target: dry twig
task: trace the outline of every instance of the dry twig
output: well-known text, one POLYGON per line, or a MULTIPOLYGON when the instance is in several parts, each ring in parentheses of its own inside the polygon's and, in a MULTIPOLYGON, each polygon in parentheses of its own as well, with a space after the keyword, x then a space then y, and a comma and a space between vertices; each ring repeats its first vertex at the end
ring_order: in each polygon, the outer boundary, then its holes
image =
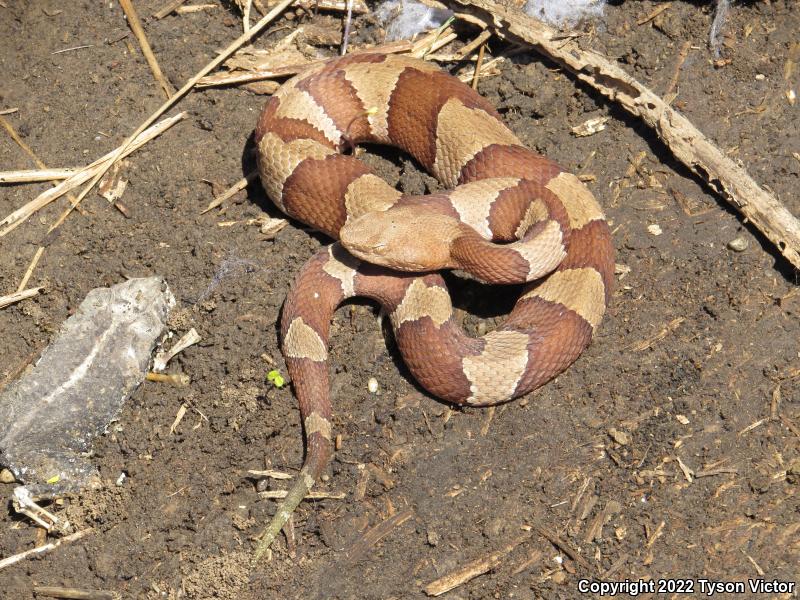
POLYGON ((37 250, 17 289, 17 293, 20 293, 24 291, 31 276, 43 253, 45 249, 44 245, 37 248, 37 250))
MULTIPOLYGON (((346 495, 340 492, 324 492, 318 491, 314 492, 312 491, 307 494, 304 500, 336 499, 339 500, 344 499, 346 495)), ((259 497, 265 499, 282 499, 286 497, 289 492, 286 490, 268 490, 264 491, 258 492, 259 497)))
POLYGON ((469 562, 444 576, 428 584, 424 589, 425 593, 430 596, 439 596, 495 568, 501 563, 502 559, 518 546, 530 539, 531 535, 526 533, 498 550, 469 562))
POLYGON ((485 51, 485 44, 482 44, 479 48, 479 50, 471 84, 472 89, 477 89, 481 70, 483 66, 483 62, 485 51))
POLYGON ((175 13, 181 15, 217 9, 220 6, 216 4, 195 4, 180 6, 175 9, 175 13))
POLYGON ((160 20, 173 12, 187 0, 171 0, 160 9, 152 14, 153 17, 160 20))
POLYGON ((134 7, 131 0, 118 0, 127 18, 130 27, 139 42, 142 51, 154 77, 159 84, 168 99, 175 91, 173 87, 166 78, 161 70, 147 38, 137 12, 134 7))
POLYGON ((122 596, 117 592, 112 591, 94 590, 49 586, 37 586, 32 589, 36 595, 69 600, 121 600, 122 596))
POLYGON ((93 529, 88 528, 69 535, 57 540, 0 560, 0 570, 6 567, 10 566, 28 558, 49 552, 57 548, 61 545, 75 541, 80 539, 88 534, 93 532, 93 529))
POLYGON ((43 168, 37 169, 26 169, 0 172, 0 184, 17 183, 29 183, 53 181, 66 179, 75 174, 77 169, 71 168, 55 168, 53 169, 43 168))
MULTIPOLYGON (((7 226, 0 231, 0 237, 4 236, 27 219, 34 213, 62 195, 89 180, 104 168, 110 165, 111 161, 118 157, 125 157, 184 118, 187 113, 180 113, 172 117, 163 120, 149 128, 140 132, 124 150, 120 153, 121 147, 117 148, 89 165, 79 170, 73 175, 52 188, 44 192, 31 201, 8 215, 0 221, 0 226, 7 226)), ((72 200, 72 208, 76 207, 82 196, 72 200)), ((55 228, 63 220, 63 216, 51 229, 55 228)))
POLYGON ((37 295, 42 288, 38 287, 36 288, 31 288, 27 290, 20 291, 4 296, 0 296, 0 308, 4 308, 6 306, 37 295))
MULTIPOLYGON (((47 169, 46 165, 42 162, 38 156, 21 138, 9 121, 0 116, 0 123, 12 138, 26 154, 28 154, 39 169, 47 169)), ((74 206, 77 201, 71 194, 67 194, 68 199, 74 206)), ((55 181, 59 178, 53 178, 53 185, 56 186, 59 184, 55 181)))
MULTIPOLYGON (((318 65, 328 59, 326 59, 299 64, 295 64, 252 68, 246 71, 236 70, 204 77, 198 81, 197 88, 243 84, 291 76, 318 65)), ((389 54, 408 53, 418 57, 428 53, 432 47, 439 48, 455 39, 455 35, 451 30, 447 30, 441 39, 438 31, 431 32, 416 41, 406 40, 401 40, 355 51, 350 53, 351 55, 361 53, 380 53, 389 54)), ((262 62, 266 63, 271 58, 267 55, 262 62)), ((489 65, 487 62, 483 69, 489 65)))
MULTIPOLYGON (((250 31, 241 35, 218 54, 216 58, 208 63, 153 113, 132 133, 114 153, 110 160, 101 167, 94 177, 78 196, 76 204, 81 201, 105 174, 111 166, 123 157, 138 136, 149 127, 163 114, 173 106, 191 90, 199 80, 225 61, 239 48, 245 43, 251 39, 287 8, 295 0, 282 0, 253 26, 250 31)), ((0 232, 1 237, 4 232, 0 232)))
POLYGON ((258 177, 258 170, 254 170, 246 174, 246 175, 231 186, 224 192, 212 200, 209 204, 200 214, 204 214, 219 206, 240 191, 244 189, 253 181, 258 177))

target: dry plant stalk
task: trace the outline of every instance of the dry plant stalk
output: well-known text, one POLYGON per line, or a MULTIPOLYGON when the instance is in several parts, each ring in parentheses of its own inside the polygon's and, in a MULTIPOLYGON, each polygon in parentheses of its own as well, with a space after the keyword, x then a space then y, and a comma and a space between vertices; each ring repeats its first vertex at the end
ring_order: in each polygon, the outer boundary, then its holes
POLYGON ((483 65, 483 61, 485 52, 485 44, 482 44, 479 48, 479 50, 473 75, 471 83, 471 88, 477 90, 480 73, 483 65))
POLYGON ((60 545, 76 541, 80 539, 88 534, 93 532, 93 529, 89 528, 77 532, 60 539, 6 558, 0 561, 0 570, 6 567, 10 566, 30 557, 46 553, 58 548, 60 545))
POLYGON ((4 296, 0 296, 0 308, 1 308, 20 301, 37 295, 42 288, 38 287, 36 288, 31 288, 26 290, 20 291, 4 296))
POLYGON ((180 6, 175 9, 175 13, 180 15, 189 14, 200 12, 207 10, 212 10, 216 9, 220 6, 216 4, 191 4, 193 5, 180 6))
POLYGON ((685 117, 672 108, 662 99, 599 52, 582 49, 572 38, 521 12, 507 8, 491 0, 446 0, 456 12, 456 16, 473 23, 477 20, 503 38, 519 44, 526 44, 574 73, 577 78, 591 86, 649 125, 677 158, 704 181, 769 239, 796 269, 800 269, 800 222, 775 196, 758 185, 745 170, 725 155, 723 151, 704 135, 685 117))
MULTIPOLYGON (((243 34, 231 43, 189 80, 142 123, 122 144, 114 153, 110 160, 104 164, 85 188, 81 192, 74 203, 75 207, 98 182, 105 174, 125 153, 137 137, 192 89, 199 80, 225 61, 239 48, 263 29, 290 5, 295 1, 293 0, 281 0, 271 11, 262 17, 248 32, 243 34)), ((59 220, 59 224, 68 215, 69 211, 59 220)), ((1 237, 4 232, 0 232, 1 237)))
POLYGON ((204 214, 219 206, 240 191, 246 188, 248 184, 257 179, 258 175, 258 170, 253 170, 235 183, 224 192, 212 200, 209 204, 200 214, 204 214))
MULTIPOLYGON (((180 113, 172 117, 163 120, 145 131, 139 133, 130 145, 120 154, 121 147, 109 153, 87 166, 79 170, 73 175, 52 188, 47 190, 23 206, 8 215, 0 221, 0 226, 7 226, 0 231, 0 237, 4 236, 27 219, 34 213, 62 195, 89 180, 110 163, 119 153, 120 158, 128 155, 184 118, 187 113, 180 113)), ((73 207, 81 199, 73 201, 73 207)))
MULTIPOLYGON (((3 127, 24 152, 29 155, 36 165, 41 169, 47 169, 46 165, 42 162, 36 153, 23 141, 10 122, 1 116, 0 117, 0 123, 3 127)), ((67 198, 72 204, 76 204, 77 200, 70 194, 67 194, 67 198)), ((53 185, 58 186, 57 180, 53 179, 53 185)))
MULTIPOLYGON (((347 0, 298 0, 295 5, 307 11, 312 11, 316 12, 321 10, 328 11, 338 11, 342 12, 347 10, 347 0)), ((365 14, 371 11, 364 0, 354 0, 352 4, 352 10, 354 14, 365 14)), ((254 2, 257 8, 263 12, 263 7, 259 7, 259 2, 254 2)))
POLYGON ((43 168, 37 169, 27 169, 8 171, 0 171, 0 184, 17 183, 31 183, 53 181, 66 179, 75 174, 78 169, 70 168, 53 168, 51 169, 43 168))
MULTIPOLYGON (((345 493, 337 492, 322 492, 319 491, 315 492, 310 492, 305 498, 305 500, 334 499, 340 500, 346 497, 345 493)), ((267 491, 258 492, 259 498, 270 499, 284 499, 288 494, 288 490, 269 490, 267 491)))
POLYGON ((132 4, 131 0, 118 0, 127 18, 130 27, 137 39, 148 64, 154 77, 161 87, 167 98, 174 94, 174 89, 164 75, 153 52, 145 33, 137 12, 132 4))
POLYGON ((438 596, 452 590, 476 577, 485 573, 495 568, 502 562, 503 558, 521 544, 530 539, 531 535, 527 534, 511 542, 498 550, 469 562, 444 576, 428 584, 424 589, 425 593, 430 596, 438 596))
POLYGON ((157 19, 162 19, 173 12, 187 0, 171 0, 160 9, 152 14, 153 17, 157 19))
POLYGON ((70 600, 121 600, 122 596, 118 592, 101 590, 91 590, 53 586, 38 586, 33 588, 33 590, 37 597, 40 596, 70 600))
MULTIPOLYGON (((269 68, 257 68, 246 71, 239 70, 216 74, 204 77, 198 81, 197 86, 199 88, 250 83, 271 79, 287 77, 298 74, 306 69, 316 66, 327 60, 327 59, 269 68)), ((439 48, 455 39, 455 34, 448 29, 444 38, 439 40, 440 32, 434 31, 413 42, 409 40, 400 40, 372 47, 350 52, 350 56, 361 53, 378 53, 391 54, 410 53, 414 56, 419 57, 429 53, 433 47, 439 48)), ((265 61, 270 57, 266 56, 265 61)))
POLYGON ((37 248, 37 250, 16 291, 18 294, 24 291, 30 278, 42 255, 45 249, 44 245, 37 248))

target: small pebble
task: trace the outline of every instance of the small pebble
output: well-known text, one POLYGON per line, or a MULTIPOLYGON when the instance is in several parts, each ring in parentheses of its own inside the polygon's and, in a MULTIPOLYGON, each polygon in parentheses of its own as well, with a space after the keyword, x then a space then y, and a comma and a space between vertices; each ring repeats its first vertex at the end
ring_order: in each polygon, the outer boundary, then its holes
POLYGON ((375 394, 377 393, 379 387, 377 379, 373 377, 368 380, 368 389, 370 393, 375 394))
POLYGON ((648 232, 655 236, 660 236, 663 232, 659 225, 655 224, 652 224, 647 227, 648 232))
POLYGON ((747 240, 743 237, 739 236, 728 242, 727 246, 731 250, 738 252, 742 252, 747 249, 749 244, 747 240))
POLYGON ((621 445, 625 445, 629 444, 630 440, 628 434, 615 428, 610 428, 608 431, 609 436, 616 442, 621 445))
POLYGON ((2 469, 0 472, 0 483, 12 483, 16 482, 15 477, 11 471, 7 469, 2 469))
POLYGON ((121 472, 117 479, 115 483, 117 487, 118 486, 122 486, 127 478, 127 474, 125 472, 121 472))
POLYGON ((432 530, 427 530, 427 542, 430 546, 434 547, 439 544, 439 534, 432 530))

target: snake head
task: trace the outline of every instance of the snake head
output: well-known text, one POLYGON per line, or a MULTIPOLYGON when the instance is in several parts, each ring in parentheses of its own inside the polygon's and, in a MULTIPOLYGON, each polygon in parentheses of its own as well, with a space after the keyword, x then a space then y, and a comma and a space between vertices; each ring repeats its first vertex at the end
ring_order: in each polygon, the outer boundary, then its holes
POLYGON ((418 206, 398 206, 382 212, 370 212, 347 222, 340 231, 340 239, 343 246, 356 257, 370 263, 406 272, 424 272, 453 267, 450 252, 451 243, 461 232, 460 222, 450 216, 430 212, 418 206))

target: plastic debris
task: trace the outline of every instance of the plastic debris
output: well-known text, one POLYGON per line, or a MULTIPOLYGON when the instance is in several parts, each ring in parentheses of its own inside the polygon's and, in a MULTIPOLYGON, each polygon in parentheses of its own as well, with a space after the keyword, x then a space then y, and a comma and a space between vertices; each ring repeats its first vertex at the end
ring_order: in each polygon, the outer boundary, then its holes
POLYGON ((453 13, 449 10, 430 7, 416 0, 388 0, 380 5, 375 13, 377 17, 386 29, 386 40, 390 41, 410 38, 419 33, 440 27, 453 13))
POLYGON ((0 465, 7 467, 26 488, 16 488, 15 495, 22 507, 27 506, 28 498, 45 498, 76 491, 99 482, 95 468, 87 458, 93 438, 105 431, 110 421, 115 418, 126 400, 144 379, 153 349, 165 326, 167 314, 176 301, 160 276, 130 280, 108 288, 96 288, 89 293, 73 315, 63 324, 57 337, 45 350, 36 365, 26 375, 9 385, 0 396, 0 465))
POLYGON ((606 0, 528 0, 523 9, 528 15, 539 18, 556 26, 573 26, 584 17, 598 17, 602 16, 606 0))

